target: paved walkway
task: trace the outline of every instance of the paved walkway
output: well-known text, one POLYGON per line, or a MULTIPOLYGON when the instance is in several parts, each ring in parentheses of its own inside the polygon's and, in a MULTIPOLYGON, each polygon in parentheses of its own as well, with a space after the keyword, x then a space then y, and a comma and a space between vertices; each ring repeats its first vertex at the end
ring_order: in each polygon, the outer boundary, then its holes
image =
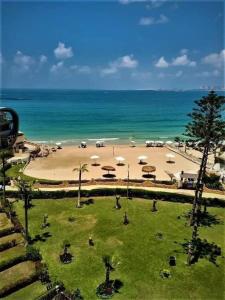
MULTIPOLYGON (((151 191, 156 191, 160 192, 173 193, 194 196, 194 190, 176 189, 165 188, 151 187, 150 187, 130 186, 129 188, 132 189, 139 189, 151 191)), ((106 188, 115 189, 117 188, 126 189, 126 186, 118 185, 91 185, 89 186, 83 185, 82 189, 84 190, 88 190, 106 188)), ((72 187, 56 188, 52 188, 42 187, 44 188, 40 188, 37 190, 44 191, 60 191, 64 190, 67 191, 74 190, 78 190, 78 187, 72 187)), ((216 198, 220 199, 225 200, 225 192, 224 194, 210 193, 204 192, 202 197, 211 198, 216 198)), ((11 187, 7 187, 7 190, 16 190, 16 188, 11 187)))

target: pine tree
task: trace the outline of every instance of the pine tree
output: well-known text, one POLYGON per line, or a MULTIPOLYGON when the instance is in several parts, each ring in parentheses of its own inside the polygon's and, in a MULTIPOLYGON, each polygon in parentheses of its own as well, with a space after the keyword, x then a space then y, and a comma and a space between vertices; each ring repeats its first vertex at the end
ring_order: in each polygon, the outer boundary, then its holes
MULTIPOLYGON (((225 139, 225 122, 222 117, 222 112, 224 111, 225 101, 225 96, 218 96, 214 91, 210 91, 208 95, 203 97, 199 100, 195 101, 197 106, 192 110, 194 111, 187 116, 191 117, 191 121, 187 124, 186 129, 186 135, 196 142, 200 142, 203 147, 203 153, 197 180, 195 194, 193 202, 192 211, 190 219, 190 223, 193 227, 192 238, 192 244, 196 240, 198 233, 199 220, 201 213, 202 198, 203 188, 203 180, 205 176, 206 172, 208 156, 210 151, 215 151, 215 148, 217 148, 220 142, 225 139)), ((189 256, 192 255, 193 250, 190 246, 189 256)))

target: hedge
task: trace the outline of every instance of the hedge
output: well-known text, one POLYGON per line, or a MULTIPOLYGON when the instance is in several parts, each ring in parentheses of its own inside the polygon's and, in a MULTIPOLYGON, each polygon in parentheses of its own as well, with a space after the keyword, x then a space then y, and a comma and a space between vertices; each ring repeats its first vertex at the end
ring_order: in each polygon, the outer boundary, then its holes
POLYGON ((0 263, 0 272, 1 272, 19 263, 23 262, 27 260, 27 254, 23 254, 25 255, 21 255, 13 258, 7 261, 2 261, 4 262, 0 263))
POLYGON ((9 227, 11 228, 8 228, 0 230, 0 238, 4 236, 8 235, 15 232, 15 228, 13 227, 9 227))
MULTIPOLYGON (((157 191, 150 191, 142 189, 137 189, 133 188, 129 190, 129 195, 133 197, 137 197, 147 199, 153 199, 172 202, 185 203, 193 203, 193 196, 185 195, 174 193, 163 192, 157 191)), ((81 196, 86 197, 109 196, 115 196, 116 193, 124 197, 128 196, 127 195, 127 188, 118 188, 98 188, 90 190, 81 190, 81 196)), ((32 199, 59 199, 64 198, 77 197, 77 191, 69 191, 62 190, 58 191, 32 191, 32 199)), ((225 207, 225 201, 222 199, 216 198, 204 198, 206 201, 208 206, 221 207, 225 207)), ((7 197, 17 197, 17 192, 15 191, 7 191, 7 197)))
POLYGON ((26 278, 16 281, 18 282, 14 282, 10 284, 9 284, 0 290, 0 298, 1 298, 5 297, 21 289, 34 282, 38 279, 38 274, 34 274, 28 278, 26 278))
POLYGON ((17 245, 15 238, 14 240, 9 241, 2 244, 0 244, 0 252, 8 249, 13 247, 17 245))

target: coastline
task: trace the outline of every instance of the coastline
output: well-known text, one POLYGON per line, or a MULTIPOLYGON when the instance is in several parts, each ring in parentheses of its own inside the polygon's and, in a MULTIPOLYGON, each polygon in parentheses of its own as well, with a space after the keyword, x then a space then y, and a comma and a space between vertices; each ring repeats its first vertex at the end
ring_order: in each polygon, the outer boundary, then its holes
POLYGON ((128 145, 120 145, 114 144, 112 145, 106 145, 105 147, 97 148, 91 145, 86 148, 79 148, 76 146, 63 146, 62 149, 52 153, 47 157, 41 157, 31 161, 25 169, 24 174, 30 176, 37 178, 53 180, 74 180, 78 179, 78 174, 72 170, 78 167, 80 163, 84 164, 88 164, 88 172, 82 173, 82 178, 87 180, 104 178, 104 176, 107 172, 102 170, 103 166, 109 165, 115 168, 115 172, 110 172, 115 175, 115 179, 122 179, 127 178, 128 166, 129 163, 129 173, 130 179, 143 179, 145 174, 141 171, 144 165, 140 165, 138 157, 143 155, 147 157, 144 161, 147 165, 155 166, 157 170, 150 175, 155 175, 157 180, 171 180, 167 172, 172 173, 177 173, 183 170, 186 171, 196 171, 199 169, 199 165, 191 161, 179 154, 175 154, 174 163, 169 163, 166 155, 172 152, 165 147, 146 147, 143 145, 138 145, 135 147, 131 147, 128 145), (124 158, 124 165, 118 167, 116 157, 121 156, 124 158), (99 164, 98 166, 93 166, 93 161, 90 157, 94 155, 100 156, 97 160, 99 164))

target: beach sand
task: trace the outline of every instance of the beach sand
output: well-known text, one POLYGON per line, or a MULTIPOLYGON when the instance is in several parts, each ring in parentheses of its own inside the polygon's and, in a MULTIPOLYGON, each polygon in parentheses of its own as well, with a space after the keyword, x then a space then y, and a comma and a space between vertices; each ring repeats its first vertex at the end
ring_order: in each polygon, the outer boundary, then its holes
POLYGON ((78 167, 79 163, 88 164, 88 172, 86 172, 82 175, 82 179, 103 178, 103 174, 108 172, 101 170, 102 166, 109 165, 115 167, 116 171, 111 173, 116 175, 117 180, 127 178, 127 163, 130 167, 130 179, 142 179, 143 174, 142 169, 143 165, 139 164, 138 156, 145 155, 149 158, 145 160, 148 165, 156 166, 156 171, 151 174, 156 175, 156 180, 170 180, 170 178, 165 171, 169 171, 171 173, 176 173, 182 170, 187 171, 195 171, 199 169, 199 165, 175 153, 175 163, 168 163, 167 160, 166 153, 173 153, 165 147, 160 148, 140 146, 133 147, 121 145, 107 145, 106 147, 98 148, 94 146, 89 146, 83 149, 76 146, 68 146, 54 153, 51 153, 47 158, 37 158, 29 164, 25 170, 24 174, 38 178, 56 180, 78 180, 78 173, 73 171, 74 168, 78 167), (92 166, 93 160, 89 159, 93 155, 97 155, 101 158, 97 159, 101 166, 92 166), (124 166, 117 166, 116 156, 120 156, 125 157, 124 166))

